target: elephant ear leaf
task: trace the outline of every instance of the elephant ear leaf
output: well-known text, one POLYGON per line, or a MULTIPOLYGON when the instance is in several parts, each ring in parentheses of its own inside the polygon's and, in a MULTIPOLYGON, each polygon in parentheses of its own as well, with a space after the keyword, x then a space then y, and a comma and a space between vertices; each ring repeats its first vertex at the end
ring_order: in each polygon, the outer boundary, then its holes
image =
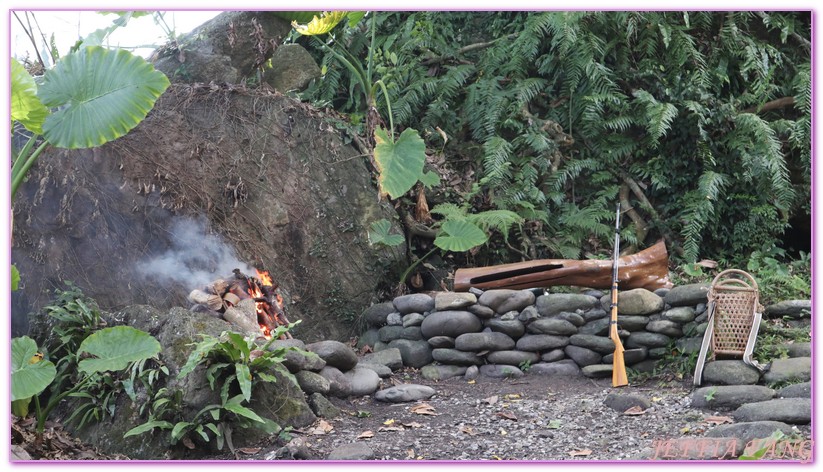
POLYGON ((47 117, 43 125, 43 134, 47 141, 55 147, 71 149, 96 147, 123 136, 140 123, 152 109, 156 101, 169 85, 168 79, 145 60, 122 49, 112 50, 92 45, 66 56, 54 68, 47 71, 38 90, 38 95, 44 105, 57 110, 47 117))
POLYGON ((110 371, 117 371, 125 369, 130 363, 151 358, 157 355, 161 349, 159 342, 146 332, 127 326, 116 326, 98 331, 87 337, 81 344, 78 350, 78 354, 86 353, 94 357, 81 360, 78 364, 78 369, 82 372, 88 374, 110 371))
POLYGON ((15 401, 29 398, 40 393, 52 382, 56 375, 56 368, 52 362, 42 359, 42 355, 38 355, 38 349, 35 341, 30 338, 25 336, 12 339, 11 386, 11 400, 15 401))
POLYGON ((423 169, 426 157, 424 142, 416 130, 408 128, 403 131, 396 141, 392 141, 386 130, 377 127, 374 134, 376 145, 374 149, 374 158, 379 171, 378 184, 381 195, 388 195, 393 199, 397 199, 414 186, 423 175, 423 169))
POLYGON ((444 223, 441 229, 441 232, 433 243, 438 247, 445 250, 456 252, 466 251, 480 245, 485 243, 489 238, 484 231, 477 226, 465 220, 449 220, 444 223))
POLYGON ((50 112, 37 96, 37 86, 33 78, 24 67, 17 60, 12 58, 11 61, 11 95, 10 99, 11 111, 11 119, 20 123, 28 130, 39 135, 43 133, 42 127, 43 123, 50 112))

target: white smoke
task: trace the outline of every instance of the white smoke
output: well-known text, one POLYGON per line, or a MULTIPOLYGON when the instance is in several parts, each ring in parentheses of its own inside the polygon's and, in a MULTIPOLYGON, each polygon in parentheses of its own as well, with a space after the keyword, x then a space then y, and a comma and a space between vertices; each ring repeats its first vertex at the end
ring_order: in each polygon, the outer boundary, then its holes
POLYGON ((233 249, 218 234, 209 234, 204 217, 200 219, 179 218, 173 222, 169 229, 171 236, 169 249, 164 253, 136 264, 137 273, 150 280, 160 283, 176 282, 191 288, 207 284, 217 279, 231 276, 234 269, 238 269, 248 275, 255 275, 255 269, 237 258, 233 249))

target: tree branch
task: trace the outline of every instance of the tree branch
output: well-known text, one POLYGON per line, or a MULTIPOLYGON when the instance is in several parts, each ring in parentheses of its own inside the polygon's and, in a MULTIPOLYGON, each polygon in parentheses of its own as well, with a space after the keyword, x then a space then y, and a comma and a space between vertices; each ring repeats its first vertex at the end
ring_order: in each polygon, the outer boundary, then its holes
POLYGON ((795 98, 792 96, 781 98, 767 102, 760 106, 749 107, 741 112, 745 113, 759 113, 781 108, 792 106, 795 104, 795 98))
POLYGON ((421 65, 427 66, 441 63, 447 60, 452 59, 460 55, 490 47, 500 40, 510 40, 515 38, 519 35, 517 33, 513 33, 506 36, 487 42, 474 43, 463 47, 459 49, 452 55, 445 55, 429 58, 422 61, 421 65))

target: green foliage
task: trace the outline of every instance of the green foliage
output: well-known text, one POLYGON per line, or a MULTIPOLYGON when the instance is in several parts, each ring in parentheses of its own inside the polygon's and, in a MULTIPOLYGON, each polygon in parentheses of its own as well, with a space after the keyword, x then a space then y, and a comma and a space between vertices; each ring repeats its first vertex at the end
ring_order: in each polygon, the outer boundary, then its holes
POLYGON ((90 356, 80 360, 77 367, 80 373, 88 374, 123 370, 132 363, 137 362, 154 357, 159 354, 161 347, 158 341, 147 333, 129 326, 117 326, 103 329, 92 334, 83 341, 78 350, 77 354, 90 356))
MULTIPOLYGON (((451 204, 471 206, 473 214, 488 210, 509 210, 526 219, 515 243, 534 257, 576 257, 610 247, 606 223, 621 189, 631 185, 627 201, 648 224, 648 234, 639 242, 635 231, 622 232, 627 241, 642 247, 664 236, 678 264, 709 258, 739 265, 763 245, 778 245, 791 215, 810 214, 811 175, 810 144, 810 13, 804 12, 376 12, 369 31, 338 25, 335 38, 356 58, 371 60, 386 86, 389 118, 441 146, 449 161, 474 169, 478 190, 451 204), (764 106, 782 97, 794 97, 794 105, 764 106)), ((364 101, 353 97, 351 71, 335 66, 328 51, 308 42, 326 68, 326 74, 302 96, 362 117, 364 101)))
POLYGON ((769 450, 774 451, 775 443, 785 439, 786 435, 780 430, 776 430, 772 435, 767 438, 760 440, 762 445, 761 447, 753 451, 749 454, 743 454, 737 457, 738 460, 761 460, 769 450))
POLYGON ((751 253, 745 268, 758 282, 758 286, 760 291, 761 303, 768 304, 790 299, 811 298, 811 256, 803 252, 798 259, 790 262, 786 260, 785 250, 773 247, 767 250, 757 250, 751 253))
POLYGON ((368 237, 370 245, 383 245, 391 247, 401 245, 405 240, 404 236, 399 234, 390 234, 391 224, 388 220, 382 219, 372 223, 368 232, 368 237))
POLYGON ((711 387, 706 393, 704 397, 706 402, 711 402, 714 398, 715 395, 717 391, 717 387, 711 387))
POLYGON ((175 444, 185 438, 199 439, 207 443, 214 441, 219 450, 226 444, 233 450, 231 435, 234 427, 256 427, 270 434, 280 433, 283 429, 271 420, 260 416, 247 406, 251 399, 255 385, 261 382, 277 382, 276 372, 296 384, 296 379, 282 364, 287 352, 295 348, 271 347, 273 341, 292 329, 299 321, 286 326, 280 326, 272 334, 272 340, 262 346, 258 346, 254 336, 245 337, 233 332, 224 332, 218 337, 201 335, 202 340, 196 344, 178 375, 182 379, 189 375, 199 366, 205 366, 205 375, 211 390, 219 392, 221 402, 205 406, 191 417, 185 418, 181 417, 179 408, 169 408, 172 404, 179 403, 179 394, 163 389, 153 396, 148 421, 126 432, 124 437, 152 432, 157 428, 169 431, 171 444, 175 444))
POLYGON ((18 290, 20 281, 21 281, 20 275, 18 270, 13 263, 11 266, 11 277, 10 279, 11 291, 15 291, 18 290))
POLYGON ((423 176, 423 168, 425 160, 425 144, 414 129, 405 129, 395 142, 383 128, 376 128, 374 136, 376 144, 374 150, 374 158, 379 172, 378 183, 380 194, 387 194, 393 199, 399 198, 414 186, 423 176))
POLYGON ((465 220, 448 220, 443 223, 441 230, 434 242, 436 246, 444 250, 459 252, 466 251, 472 248, 483 244, 488 240, 488 236, 479 228, 475 225, 465 220))
POLYGON ((106 322, 102 320, 100 311, 96 301, 85 296, 80 288, 70 281, 65 281, 66 288, 62 290, 55 290, 55 298, 52 303, 43 308, 48 315, 55 320, 52 337, 55 341, 50 347, 51 352, 56 356, 65 359, 68 363, 76 364, 76 354, 84 340, 94 332, 104 327, 106 322))
POLYGON ((42 358, 42 354, 38 356, 38 348, 35 341, 23 335, 24 337, 12 339, 11 352, 11 401, 28 399, 35 395, 39 395, 54 380, 56 373, 56 369, 53 363, 42 358))

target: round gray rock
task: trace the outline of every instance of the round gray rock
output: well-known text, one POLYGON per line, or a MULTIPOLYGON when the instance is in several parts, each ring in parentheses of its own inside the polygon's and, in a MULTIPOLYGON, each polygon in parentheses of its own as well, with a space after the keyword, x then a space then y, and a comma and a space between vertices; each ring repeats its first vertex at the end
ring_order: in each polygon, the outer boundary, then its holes
POLYGON ((572 376, 581 374, 580 368, 573 360, 567 359, 556 362, 535 364, 531 366, 528 373, 538 375, 561 376, 572 376))
POLYGON ((673 307, 682 306, 695 306, 701 303, 707 303, 707 294, 711 284, 705 283, 700 283, 696 284, 687 284, 674 287, 664 296, 664 302, 668 305, 673 307))
MULTIPOLYGON (((635 348, 631 349, 624 349, 624 363, 627 365, 633 365, 639 363, 643 361, 647 358, 648 354, 648 348, 635 348)), ((613 352, 604 356, 603 357, 602 362, 608 364, 612 364, 614 355, 613 352)))
POLYGON ((514 350, 493 351, 487 355, 487 361, 492 364, 502 364, 506 365, 519 366, 524 363, 534 364, 540 361, 540 356, 534 352, 530 352, 514 350))
POLYGON ((811 311, 811 300, 787 300, 766 307, 763 316, 775 318, 781 318, 785 316, 795 319, 807 318, 810 317, 811 311))
POLYGON ((435 303, 434 299, 430 296, 426 294, 410 294, 394 298, 393 302, 395 309, 403 315, 416 312, 419 313, 423 313, 431 311, 434 309, 435 303))
POLYGON ((486 306, 498 313, 504 313, 510 311, 521 311, 526 307, 535 303, 535 296, 533 292, 526 290, 514 290, 502 289, 500 290, 488 290, 479 297, 478 303, 486 306))
POLYGON ((517 340, 516 345, 517 350, 526 351, 542 351, 551 350, 564 347, 569 344, 569 337, 540 334, 527 334, 517 340))
POLYGON ((796 357, 785 359, 775 359, 772 363, 771 368, 763 374, 763 380, 767 383, 790 382, 807 381, 811 380, 811 357, 796 357))
POLYGON ((361 360, 358 364, 356 368, 362 368, 369 369, 373 371, 382 379, 391 377, 392 373, 392 370, 384 365, 374 364, 368 363, 361 360))
POLYGON ((793 384, 782 388, 777 392, 777 396, 781 398, 811 398, 811 382, 802 382, 804 383, 793 384))
POLYGON ((483 359, 479 357, 473 352, 462 351, 455 349, 438 348, 433 350, 431 354, 433 359, 441 363, 451 365, 458 365, 462 366, 479 365, 483 363, 483 359))
POLYGON ((419 326, 409 326, 403 328, 400 339, 412 340, 416 341, 417 340, 424 340, 422 333, 422 328, 419 326))
POLYGON ((648 410, 651 406, 651 401, 646 397, 642 395, 629 393, 627 394, 609 393, 604 400, 604 404, 615 411, 622 413, 634 407, 638 407, 642 410, 648 410))
POLYGON ((793 433, 791 426, 785 423, 777 421, 757 421, 753 422, 743 422, 719 425, 706 432, 706 437, 715 438, 738 438, 746 444, 756 439, 768 438, 776 431, 781 431, 784 435, 788 436, 793 433))
POLYGON ((601 363, 603 356, 595 351, 579 346, 569 345, 564 348, 564 353, 578 365, 582 367, 595 364, 601 363))
POLYGON ((690 306, 685 306, 683 307, 676 307, 663 312, 662 315, 662 319, 675 322, 682 324, 690 322, 695 319, 695 309, 690 306))
POLYGON ((487 377, 494 378, 518 378, 523 376, 524 374, 518 367, 507 365, 489 364, 479 365, 480 374, 487 377))
POLYGON ((577 313, 571 312, 562 312, 552 317, 553 318, 564 320, 569 322, 573 324, 574 326, 579 328, 587 323, 587 320, 581 315, 577 313))
POLYGON ((402 325, 387 325, 382 327, 378 330, 379 338, 380 342, 388 343, 392 341, 397 339, 401 339, 403 335, 403 329, 402 325))
POLYGON ((349 380, 338 368, 327 366, 320 370, 319 374, 323 377, 328 380, 330 385, 329 394, 341 398, 347 397, 351 395, 351 385, 349 380))
POLYGON ((650 322, 650 318, 647 316, 627 316, 620 315, 618 318, 618 326, 623 329, 632 332, 645 330, 646 325, 650 322))
POLYGON ((656 321, 652 321, 647 324, 646 329, 649 332, 662 334, 674 338, 680 338, 683 334, 682 329, 680 324, 676 322, 667 320, 658 320, 656 321))
POLYGON ((458 336, 455 340, 455 348, 464 351, 472 351, 476 352, 488 350, 494 351, 509 350, 515 348, 515 341, 506 334, 498 332, 482 332, 480 333, 468 333, 458 336))
POLYGON ((401 369, 403 366, 403 361, 401 351, 397 348, 388 348, 381 351, 365 354, 360 362, 365 363, 381 365, 386 367, 394 371, 401 369))
POLYGON ((615 347, 613 342, 610 338, 606 337, 581 334, 577 334, 570 337, 569 342, 573 345, 586 348, 604 355, 613 352, 615 347))
POLYGON ((775 395, 775 391, 765 386, 751 385, 730 385, 728 386, 719 386, 703 387, 696 390, 691 394, 692 407, 708 409, 720 408, 735 409, 746 403, 750 403, 764 401, 772 399, 775 395))
POLYGON ((585 311, 591 310, 597 306, 597 299, 589 295, 579 294, 548 294, 537 297, 535 304, 536 307, 541 316, 548 317, 564 312, 574 312, 578 310, 585 311))
POLYGON ((375 371, 367 368, 359 367, 354 367, 354 368, 344 373, 344 374, 349 380, 351 388, 351 395, 356 396, 361 396, 370 395, 375 392, 376 392, 380 384, 380 378, 375 371))
POLYGON ((641 331, 632 332, 625 345, 630 348, 644 347, 651 348, 665 347, 671 342, 671 338, 664 334, 641 331))
POLYGON ((596 307, 580 314, 587 323, 594 320, 601 319, 609 316, 609 313, 600 307, 596 307))
POLYGON ((581 371, 584 376, 591 378, 607 378, 612 376, 612 364, 594 364, 582 368, 581 371))
POLYGON ((417 340, 397 339, 389 343, 389 348, 396 348, 400 351, 402 360, 405 366, 416 368, 420 368, 432 362, 432 350, 427 341, 421 340, 417 340))
POLYGON ((325 395, 330 392, 330 381, 319 374, 309 371, 301 371, 294 374, 300 388, 308 394, 317 393, 325 395))
POLYGON ((576 326, 570 322, 559 318, 543 318, 532 321, 526 328, 529 333, 536 334, 547 334, 565 336, 569 336, 577 333, 578 330, 576 326))
POLYGON ((718 360, 711 362, 707 362, 704 368, 702 380, 706 383, 720 385, 752 385, 757 383, 760 379, 760 372, 755 368, 745 364, 742 360, 718 360))
POLYGON ((439 365, 431 364, 423 367, 421 370, 421 376, 426 379, 438 381, 465 375, 468 368, 464 366, 446 365, 439 365))
POLYGON ((425 318, 421 326, 423 336, 428 339, 434 336, 447 336, 455 338, 462 334, 481 331, 482 327, 482 323, 478 317, 472 313, 465 311, 442 311, 432 313, 425 318))
POLYGON ((519 319, 503 320, 500 318, 493 318, 485 321, 484 324, 493 331, 504 333, 513 339, 517 339, 521 337, 525 334, 525 326, 519 319))
POLYGON ((545 353, 541 355, 541 361, 547 363, 556 362, 565 359, 565 353, 563 349, 558 348, 545 353))
POLYGON ((332 461, 356 461, 371 460, 375 458, 375 453, 369 446, 362 442, 357 442, 343 445, 338 447, 330 452, 326 459, 332 461))
POLYGON ((436 392, 433 388, 428 386, 415 384, 402 384, 375 392, 374 398, 379 401, 394 403, 410 402, 415 401, 430 399, 436 392))
POLYGON ((477 379, 479 375, 479 367, 476 365, 472 365, 467 367, 466 372, 464 375, 464 379, 469 381, 477 379))
POLYGON ((375 328, 370 328, 359 336, 356 347, 360 349, 366 346, 373 347, 380 339, 379 334, 379 330, 375 328))
POLYGON ((306 350, 315 353, 326 362, 327 366, 335 367, 343 371, 353 368, 358 363, 357 355, 351 347, 338 341, 330 340, 326 340, 306 345, 306 350))
POLYGON ((476 315, 479 319, 484 320, 491 319, 495 314, 494 310, 486 306, 478 304, 473 305, 469 306, 464 309, 476 315))
POLYGON ((396 311, 392 302, 384 302, 382 303, 376 304, 369 307, 364 310, 362 316, 363 318, 369 326, 377 328, 384 326, 386 323, 387 318, 389 314, 396 311))
POLYGON ((451 337, 445 336, 436 336, 429 338, 427 342, 429 343, 432 348, 454 348, 455 339, 451 337))
POLYGON ((409 313, 411 314, 404 315, 402 319, 402 323, 403 327, 420 326, 424 320, 424 316, 419 313, 409 313))
POLYGON ((477 303, 477 298, 474 294, 466 292, 440 292, 435 297, 435 310, 437 311, 456 310, 473 305, 477 303))
MULTIPOLYGON (((649 315, 661 311, 664 306, 663 298, 648 290, 640 288, 620 292, 618 295, 618 313, 622 315, 649 315)), ((601 300, 604 309, 608 309, 611 302, 610 296, 604 296, 601 300)))
MULTIPOLYGON (((522 310, 517 316, 516 319, 520 321, 525 325, 527 325, 536 320, 541 316, 533 305, 530 305, 522 310)), ((509 315, 505 313, 505 319, 509 319, 509 315)), ((509 313, 516 313, 516 311, 513 311, 509 313)))
POLYGON ((393 312, 388 315, 386 323, 388 326, 403 326, 403 316, 398 312, 393 312))
POLYGON ((607 317, 593 320, 578 328, 578 333, 599 336, 604 336, 608 333, 610 325, 610 321, 607 317))
POLYGON ((808 424, 811 420, 811 399, 797 398, 785 398, 745 404, 736 409, 733 415, 735 421, 741 422, 764 421, 777 421, 792 424, 808 424))

